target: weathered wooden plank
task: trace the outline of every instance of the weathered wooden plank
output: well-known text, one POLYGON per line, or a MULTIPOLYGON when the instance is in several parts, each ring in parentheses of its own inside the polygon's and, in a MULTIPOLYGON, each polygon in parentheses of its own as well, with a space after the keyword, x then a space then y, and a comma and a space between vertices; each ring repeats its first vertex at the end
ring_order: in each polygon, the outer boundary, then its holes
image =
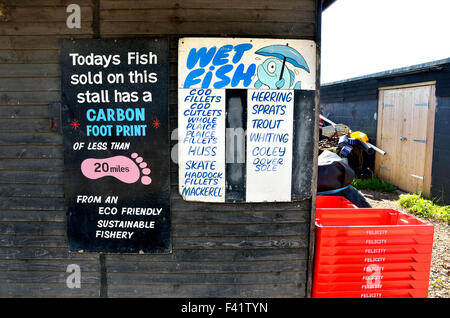
POLYGON ((34 284, 0 284, 0 297, 12 297, 16 298, 23 297, 36 297, 45 298, 49 297, 52 298, 59 297, 57 298, 66 297, 99 297, 99 288, 98 284, 89 284, 85 283, 82 288, 73 288, 71 289, 67 287, 66 283, 54 284, 34 284))
MULTIPOLYGON (((57 22, 66 21, 69 15, 66 11, 67 6, 55 6, 47 7, 43 6, 38 9, 36 7, 10 6, 8 8, 8 13, 7 22, 57 22)), ((89 6, 81 6, 81 21, 93 21, 93 8, 89 6)))
MULTIPOLYGON (((235 212, 263 211, 270 212, 284 211, 287 212, 302 212, 309 213, 309 210, 296 208, 294 205, 282 208, 275 205, 269 205, 258 207, 252 206, 248 206, 241 204, 235 204, 235 206, 225 206, 218 209, 213 206, 215 205, 208 205, 201 209, 200 211, 212 211, 235 212)), ((171 192, 171 203, 176 207, 171 211, 178 212, 199 212, 195 207, 189 204, 189 202, 182 200, 178 193, 171 192)))
POLYGON ((81 28, 77 28, 69 29, 65 22, 41 22, 37 23, 33 22, 12 22, 2 23, 2 28, 0 28, 0 35, 13 35, 17 36, 24 35, 67 35, 78 34, 93 35, 92 22, 88 21, 81 21, 81 28))
MULTIPOLYGON (((306 258, 306 250, 308 242, 306 238, 288 239, 284 238, 254 239, 234 239, 212 238, 208 240, 201 240, 196 238, 187 240, 179 238, 174 240, 173 246, 177 254, 180 249, 221 249, 225 250, 236 249, 292 249, 289 251, 283 251, 283 253, 278 253, 275 260, 285 260, 302 258, 306 258)), ((67 247, 66 236, 20 236, 0 235, 0 246, 10 247, 19 246, 25 246, 29 247, 33 246, 42 247, 67 247)), ((28 221, 51 222, 64 222, 66 217, 64 212, 55 212, 49 211, 33 212, 29 211, 23 212, 0 211, 0 217, 4 222, 11 221, 28 221)), ((143 257, 134 258, 142 261, 143 257)), ((143 260, 151 260, 149 257, 143 260)), ((275 254, 269 254, 273 257, 275 254)))
POLYGON ((64 211, 6 211, 2 210, 0 213, 0 218, 1 222, 65 222, 66 218, 64 211))
POLYGON ((60 78, 53 77, 51 78, 0 78, 0 91, 60 91, 60 78))
POLYGON ((0 106, 0 118, 22 119, 27 118, 49 118, 49 109, 48 105, 30 105, 28 106, 0 106))
MULTIPOLYGON (((160 273, 147 273, 143 274, 139 273, 133 274, 129 273, 125 274, 112 273, 107 275, 107 280, 109 285, 148 285, 171 284, 194 284, 213 285, 236 284, 252 284, 256 285, 267 284, 305 283, 306 279, 305 272, 279 272, 275 273, 242 273, 230 274, 208 273, 200 275, 196 273, 192 274, 186 273, 172 273, 168 274, 160 273)), ((0 272, 0 279, 2 277, 0 272)))
POLYGON ((29 159, 63 159, 63 151, 62 147, 54 146, 34 146, 23 145, 19 146, 4 146, 0 147, 0 159, 18 159, 22 158, 29 159))
POLYGON ((2 132, 0 135, 0 145, 62 145, 62 136, 57 134, 51 133, 16 133, 18 132, 12 133, 2 132))
MULTIPOLYGON (((215 262, 268 261, 290 261, 295 263, 306 259, 306 249, 299 249, 295 250, 287 248, 269 249, 247 249, 243 248, 229 249, 186 249, 178 249, 174 248, 174 252, 170 254, 154 254, 129 255, 111 254, 106 257, 108 263, 117 261, 124 262, 168 262, 173 261, 177 263, 184 262, 196 262, 200 261, 211 262, 215 262)), ((223 242, 227 242, 229 238, 223 238, 223 242)))
POLYGON ((28 235, 51 235, 60 236, 65 235, 66 231, 65 223, 61 222, 56 222, 52 223, 46 222, 0 222, 0 234, 28 235))
POLYGON ((229 9, 210 8, 208 2, 208 8, 195 8, 187 10, 183 9, 167 9, 163 8, 143 9, 129 10, 131 9, 107 10, 101 10, 101 17, 102 21, 141 21, 173 23, 188 22, 214 22, 223 21, 226 16, 227 22, 258 22, 262 21, 271 22, 278 22, 283 21, 286 23, 295 23, 300 20, 304 22, 315 22, 315 10, 308 11, 306 10, 292 10, 289 8, 278 10, 269 10, 261 8, 250 10, 241 8, 232 10, 232 15, 229 9))
MULTIPOLYGON (((171 92, 169 89, 169 104, 177 104, 178 102, 177 98, 177 93, 171 92)), ((177 127, 178 123, 177 123, 174 125, 171 124, 171 127, 177 127)))
POLYGON ((47 104, 52 101, 60 101, 60 92, 41 91, 39 92, 0 92, 0 105, 23 105, 30 104, 34 105, 39 104, 47 104))
POLYGON ((67 248, 49 247, 44 248, 28 247, 0 247, 0 259, 20 259, 67 259, 74 260, 83 259, 98 260, 98 254, 90 253, 69 253, 67 248))
POLYGON ((55 50, 0 50, 0 63, 57 63, 59 53, 55 50))
MULTIPOLYGON (((244 2, 237 0, 230 0, 226 1, 214 0, 208 0, 208 8, 215 9, 265 9, 269 10, 284 9, 312 11, 316 9, 314 0, 300 0, 296 1, 286 0, 277 0, 276 2, 264 0, 248 0, 244 2)), ((168 0, 164 1, 146 0, 119 1, 115 0, 103 0, 101 3, 101 9, 156 9, 160 8, 189 9, 200 9, 205 8, 205 2, 202 0, 185 0, 181 2, 178 0, 168 0)))
MULTIPOLYGON (((0 63, 57 63, 59 56, 59 52, 55 50, 0 50, 0 63)), ((3 68, 3 65, 0 67, 3 68)))
POLYGON ((309 229, 309 224, 295 224, 288 223, 290 224, 243 224, 221 225, 213 225, 209 224, 207 225, 195 226, 191 224, 187 225, 182 225, 172 224, 172 234, 174 237, 179 236, 205 236, 209 237, 216 236, 255 236, 253 237, 263 236, 300 235, 298 234, 308 233, 309 229))
MULTIPOLYGON (((34 271, 59 272, 66 272, 67 266, 74 263, 71 259, 65 259, 61 260, 57 259, 45 260, 29 259, 19 260, 15 259, 9 260, 2 260, 0 263, 0 270, 5 271, 25 271, 30 272, 34 271)), ((98 259, 89 260, 77 259, 75 263, 79 265, 82 272, 96 272, 100 270, 100 265, 98 259)))
MULTIPOLYGON (((20 272, 10 272, 12 271, 4 272, 0 272, 0 282, 4 284, 9 283, 21 284, 34 283, 46 284, 49 283, 66 283, 67 276, 71 274, 64 271, 59 272, 43 272, 35 271, 31 273, 22 271, 20 272)), ((87 272, 89 273, 82 273, 81 278, 81 282, 83 288, 85 283, 86 284, 100 283, 100 273, 87 272)))
POLYGON ((64 248, 67 247, 67 242, 64 236, 32 236, 0 235, 0 247, 25 247, 30 248, 35 247, 39 248, 58 247, 64 248))
POLYGON ((170 189, 172 190, 171 197, 171 206, 173 211, 189 211, 206 212, 218 209, 218 210, 223 211, 245 211, 249 212, 266 211, 310 211, 310 201, 307 200, 288 203, 267 204, 263 203, 260 204, 256 203, 232 204, 231 203, 225 204, 211 204, 190 202, 184 201, 178 193, 178 190, 170 189))
POLYGON ((64 199, 58 198, 54 198, 50 200, 47 198, 20 198, 0 197, 0 210, 34 210, 39 211, 44 210, 53 211, 57 210, 58 211, 64 211, 65 206, 64 199))
POLYGON ((182 22, 175 24, 162 23, 158 24, 150 22, 109 22, 105 21, 101 23, 102 33, 106 35, 126 34, 147 35, 180 35, 205 34, 203 35, 222 33, 226 30, 226 34, 231 35, 239 35, 246 34, 254 36, 272 36, 287 37, 295 35, 307 39, 313 38, 315 34, 315 23, 304 23, 300 22, 287 24, 283 23, 265 22, 226 22, 219 24, 221 26, 216 28, 209 22, 182 22))
MULTIPOLYGON (((41 8, 45 6, 67 6, 75 1, 71 0, 39 0, 41 1, 37 2, 34 0, 2 0, 2 1, 7 7, 12 6, 37 7, 41 8)), ((93 5, 93 0, 77 0, 76 3, 81 6, 84 6, 93 5)))
POLYGON ((64 190, 62 186, 58 185, 34 185, 12 184, 0 184, 0 196, 15 197, 47 197, 51 198, 55 197, 64 198, 64 190))
POLYGON ((225 213, 216 211, 204 212, 177 212, 172 213, 172 222, 180 224, 202 224, 209 225, 207 224, 238 223, 279 223, 277 224, 285 223, 296 223, 303 222, 301 223, 309 222, 310 216, 308 212, 303 211, 299 213, 289 212, 242 212, 225 212, 225 213))
POLYGON ((91 38, 92 35, 74 34, 69 36, 61 35, 50 36, 46 35, 34 35, 12 36, 0 36, 0 43, 2 43, 2 50, 22 50, 24 49, 29 50, 35 49, 44 50, 58 50, 60 45, 60 40, 64 38, 91 38))
POLYGON ((32 178, 29 171, 0 171, 0 183, 5 183, 12 184, 16 183, 27 184, 55 184, 62 185, 64 181, 63 172, 61 171, 32 171, 32 178))
POLYGON ((278 284, 256 285, 240 285, 236 284, 224 285, 161 285, 157 287, 150 285, 111 285, 108 289, 108 297, 196 297, 274 297, 274 295, 278 297, 305 297, 305 284, 297 283, 292 284, 278 284))
POLYGON ((28 170, 37 171, 41 170, 47 171, 58 170, 60 171, 64 169, 63 159, 4 159, 0 159, 0 170, 28 170))
MULTIPOLYGON (((191 238, 177 237, 173 238, 173 243, 174 249, 195 249, 199 248, 212 249, 271 249, 289 248, 292 249, 307 248, 308 242, 306 236, 301 236, 297 237, 268 237, 256 238, 250 237, 228 238, 217 238, 213 237, 209 238, 191 238)), ((296 250, 291 253, 297 253, 296 256, 303 255, 303 251, 296 250)))
POLYGON ((41 119, 0 119, 0 132, 51 132, 50 127, 50 123, 49 119, 41 119))
POLYGON ((202 261, 188 262, 115 262, 107 261, 108 267, 108 272, 113 273, 131 273, 135 272, 146 273, 171 273, 175 272, 182 273, 234 273, 251 272, 258 273, 275 272, 298 271, 306 271, 306 261, 272 261, 232 262, 206 262, 202 261))
POLYGON ((171 171, 170 176, 171 187, 173 187, 177 188, 178 186, 178 180, 179 180, 178 176, 178 172, 176 171, 171 171))
MULTIPOLYGON (((0 77, 7 77, 11 78, 16 77, 49 77, 51 76, 56 77, 60 75, 60 71, 59 64, 3 64, 0 67, 0 77)), ((11 59, 6 60, 5 51, 0 51, 0 60, 3 58, 9 63, 11 59)), ((26 58, 30 58, 28 54, 26 58)), ((38 58, 41 60, 43 58, 38 58)))

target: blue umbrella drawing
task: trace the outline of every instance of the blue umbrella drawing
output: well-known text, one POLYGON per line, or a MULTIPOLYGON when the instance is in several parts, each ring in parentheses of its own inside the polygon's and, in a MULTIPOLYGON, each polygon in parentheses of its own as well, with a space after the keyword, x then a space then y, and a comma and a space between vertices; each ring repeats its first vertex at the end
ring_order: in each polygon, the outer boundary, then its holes
POLYGON ((254 53, 265 56, 275 57, 283 61, 282 68, 279 79, 281 80, 283 75, 284 70, 286 61, 292 64, 293 66, 304 69, 306 72, 310 73, 308 66, 304 58, 298 51, 293 48, 286 45, 272 45, 262 48, 254 53))

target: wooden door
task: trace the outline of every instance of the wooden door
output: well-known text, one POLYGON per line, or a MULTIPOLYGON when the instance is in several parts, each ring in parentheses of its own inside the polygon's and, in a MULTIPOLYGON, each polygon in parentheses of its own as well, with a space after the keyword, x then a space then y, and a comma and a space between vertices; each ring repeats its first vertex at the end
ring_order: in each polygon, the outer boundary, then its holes
POLYGON ((431 83, 423 83, 408 87, 403 86, 386 88, 380 88, 379 94, 378 113, 377 146, 385 151, 386 155, 376 154, 375 169, 376 175, 405 191, 416 193, 422 192, 428 197, 430 193, 432 155, 434 128, 435 100, 434 94, 435 86, 431 83))

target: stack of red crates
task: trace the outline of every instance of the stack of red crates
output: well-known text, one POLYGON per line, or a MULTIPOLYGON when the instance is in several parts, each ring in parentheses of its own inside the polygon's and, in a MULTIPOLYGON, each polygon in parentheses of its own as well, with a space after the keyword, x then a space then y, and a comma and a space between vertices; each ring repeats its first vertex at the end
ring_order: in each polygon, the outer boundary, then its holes
POLYGON ((317 196, 316 199, 316 207, 319 208, 357 208, 356 204, 355 206, 351 201, 342 196, 317 196))
MULTIPOLYGON (((327 205, 326 198, 322 197, 318 202, 316 212, 316 240, 315 259, 312 296, 316 298, 362 298, 427 297, 433 241, 434 226, 413 216, 391 209, 363 209, 343 207, 332 208, 327 205)), ((341 206, 348 204, 345 198, 338 199, 332 197, 335 203, 339 201, 341 206)))

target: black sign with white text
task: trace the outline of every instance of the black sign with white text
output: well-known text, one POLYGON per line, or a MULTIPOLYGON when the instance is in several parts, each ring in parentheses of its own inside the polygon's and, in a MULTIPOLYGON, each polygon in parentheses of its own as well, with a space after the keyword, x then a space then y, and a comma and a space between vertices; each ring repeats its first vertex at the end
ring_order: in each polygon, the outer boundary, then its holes
POLYGON ((62 123, 64 150, 64 175, 68 241, 70 251, 117 253, 167 253, 171 251, 170 227, 170 171, 168 89, 168 40, 163 38, 153 39, 89 39, 63 40, 61 46, 61 58, 62 123))

